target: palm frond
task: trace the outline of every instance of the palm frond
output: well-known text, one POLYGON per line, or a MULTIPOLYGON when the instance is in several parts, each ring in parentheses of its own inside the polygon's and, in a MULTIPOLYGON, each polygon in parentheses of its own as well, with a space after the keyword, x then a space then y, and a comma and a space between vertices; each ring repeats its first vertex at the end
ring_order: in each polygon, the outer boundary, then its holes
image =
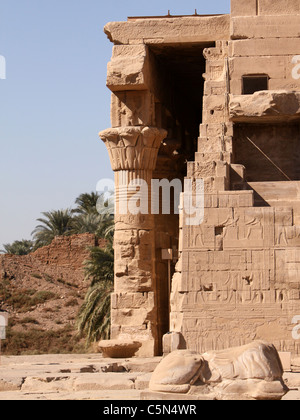
POLYGON ((113 290, 113 285, 109 282, 104 282, 100 283, 98 282, 91 286, 86 295, 85 301, 80 310, 77 319, 77 327, 81 333, 85 333, 88 343, 102 339, 108 339, 110 332, 110 314, 111 294, 113 290))

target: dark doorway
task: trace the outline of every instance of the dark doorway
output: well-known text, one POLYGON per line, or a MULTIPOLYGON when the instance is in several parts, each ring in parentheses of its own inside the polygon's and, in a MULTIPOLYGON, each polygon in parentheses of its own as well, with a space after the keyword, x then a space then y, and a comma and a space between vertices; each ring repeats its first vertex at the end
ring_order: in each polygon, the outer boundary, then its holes
MULTIPOLYGON (((178 151, 186 160, 190 161, 194 160, 195 153, 197 150, 197 142, 199 135, 199 128, 202 120, 204 82, 203 74, 206 72, 206 61, 203 55, 204 48, 214 47, 216 43, 205 43, 201 44, 184 44, 172 45, 166 44, 150 47, 156 63, 157 75, 157 91, 155 92, 157 99, 157 125, 168 130, 168 139, 176 140, 178 143, 178 151)), ((186 172, 181 175, 185 176, 186 172)))
MULTIPOLYGON (((206 70, 206 61, 203 54, 205 48, 214 47, 215 43, 200 44, 152 45, 150 49, 153 62, 154 75, 152 75, 155 87, 156 109, 156 125, 167 130, 168 135, 160 149, 154 178, 172 180, 179 179, 183 182, 187 174, 187 161, 195 161, 200 125, 202 121, 204 85, 203 75, 206 70)), ((162 353, 162 336, 169 332, 170 318, 170 293, 169 278, 173 276, 175 269, 176 257, 169 261, 162 259, 162 249, 172 249, 173 255, 177 255, 179 240, 179 218, 178 214, 163 215, 165 214, 154 215, 156 238, 156 259, 155 263, 156 283, 156 293, 158 317, 158 342, 162 353)))

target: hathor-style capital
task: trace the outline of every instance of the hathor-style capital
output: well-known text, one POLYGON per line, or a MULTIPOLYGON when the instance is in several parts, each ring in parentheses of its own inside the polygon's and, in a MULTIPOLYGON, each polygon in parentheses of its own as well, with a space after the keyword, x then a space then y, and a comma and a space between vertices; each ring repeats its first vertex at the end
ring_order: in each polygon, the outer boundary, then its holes
POLYGON ((153 171, 156 166, 157 158, 159 149, 162 142, 167 137, 167 131, 153 127, 134 126, 130 127, 124 127, 107 129, 99 133, 100 138, 104 141, 108 150, 113 171, 130 170, 144 170, 153 171))

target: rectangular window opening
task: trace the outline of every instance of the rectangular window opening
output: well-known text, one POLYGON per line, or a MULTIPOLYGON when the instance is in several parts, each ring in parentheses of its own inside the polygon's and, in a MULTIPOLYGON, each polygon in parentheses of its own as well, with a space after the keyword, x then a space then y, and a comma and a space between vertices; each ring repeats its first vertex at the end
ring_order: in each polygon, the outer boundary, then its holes
POLYGON ((245 95, 249 95, 254 94, 254 93, 259 91, 268 90, 269 88, 269 76, 267 75, 246 75, 248 76, 243 76, 242 80, 243 84, 243 94, 245 95))

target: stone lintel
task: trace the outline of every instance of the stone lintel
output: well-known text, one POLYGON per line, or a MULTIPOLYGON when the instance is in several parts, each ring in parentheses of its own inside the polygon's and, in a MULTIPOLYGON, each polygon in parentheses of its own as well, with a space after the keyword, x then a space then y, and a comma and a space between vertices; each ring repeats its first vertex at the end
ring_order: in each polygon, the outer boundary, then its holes
POLYGON ((159 19, 146 19, 124 22, 111 22, 106 25, 104 30, 110 41, 117 45, 124 44, 163 44, 186 43, 197 43, 210 42, 229 39, 230 25, 230 15, 222 15, 218 16, 181 17, 176 18, 170 17, 159 19))

